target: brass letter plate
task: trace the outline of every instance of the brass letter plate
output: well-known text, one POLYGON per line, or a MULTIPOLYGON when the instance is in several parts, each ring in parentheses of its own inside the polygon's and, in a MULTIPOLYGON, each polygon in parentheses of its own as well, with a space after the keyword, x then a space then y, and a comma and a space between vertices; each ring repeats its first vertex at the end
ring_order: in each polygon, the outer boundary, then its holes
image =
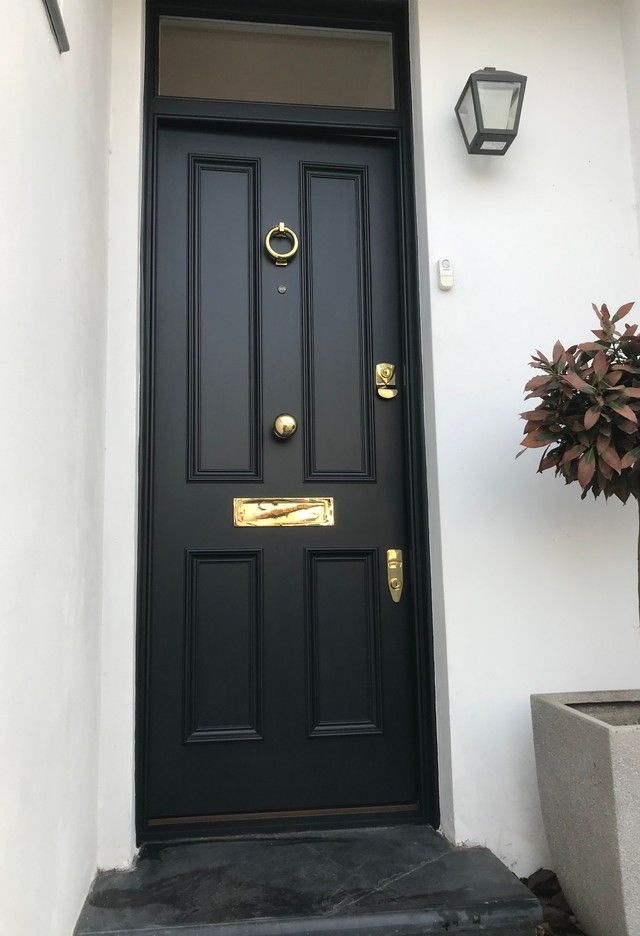
POLYGON ((234 516, 233 521, 235 527, 277 527, 300 526, 334 526, 334 501, 332 497, 285 498, 276 499, 256 498, 234 498, 233 504, 234 516))

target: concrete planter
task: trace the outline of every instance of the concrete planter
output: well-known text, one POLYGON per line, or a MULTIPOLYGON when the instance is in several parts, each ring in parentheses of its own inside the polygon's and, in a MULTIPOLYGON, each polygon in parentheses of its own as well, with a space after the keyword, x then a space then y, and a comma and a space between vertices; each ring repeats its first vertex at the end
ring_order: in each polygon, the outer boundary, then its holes
POLYGON ((589 936, 640 936, 640 691, 607 692, 534 695, 531 700, 538 779, 544 823, 554 862, 554 867, 569 903, 589 936))

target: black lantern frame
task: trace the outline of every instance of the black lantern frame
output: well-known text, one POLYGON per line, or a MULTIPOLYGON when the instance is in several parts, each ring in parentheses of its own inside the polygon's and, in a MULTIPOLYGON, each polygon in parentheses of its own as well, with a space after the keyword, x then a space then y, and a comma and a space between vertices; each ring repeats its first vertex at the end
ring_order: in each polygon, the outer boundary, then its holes
POLYGON ((487 67, 471 74, 466 83, 455 107, 455 112, 468 153, 486 155, 503 156, 511 146, 518 133, 527 78, 523 75, 507 71, 500 71, 495 68, 487 67), (479 82, 490 82, 511 84, 519 87, 519 92, 513 129, 489 127, 485 127, 479 90, 479 82), (470 90, 476 126, 474 135, 469 140, 460 113, 461 106, 470 90), (505 144, 502 148, 486 144, 505 144))

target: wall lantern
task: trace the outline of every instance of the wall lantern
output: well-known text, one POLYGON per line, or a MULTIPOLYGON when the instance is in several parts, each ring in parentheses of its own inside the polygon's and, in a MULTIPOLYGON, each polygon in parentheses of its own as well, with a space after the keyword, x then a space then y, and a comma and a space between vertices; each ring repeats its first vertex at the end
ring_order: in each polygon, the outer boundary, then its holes
POLYGON ((455 108, 456 114, 469 154, 504 155, 517 135, 527 77, 522 75, 487 67, 471 74, 455 108))

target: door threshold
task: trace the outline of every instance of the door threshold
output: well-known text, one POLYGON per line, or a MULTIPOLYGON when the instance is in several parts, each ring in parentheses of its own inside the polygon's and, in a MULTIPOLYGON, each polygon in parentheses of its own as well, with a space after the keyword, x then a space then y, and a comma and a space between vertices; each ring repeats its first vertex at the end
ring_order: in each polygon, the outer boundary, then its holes
POLYGON ((375 806, 271 811, 232 814, 228 813, 196 816, 158 818, 148 820, 140 837, 140 844, 153 843, 168 844, 196 839, 201 841, 216 840, 229 837, 250 837, 301 833, 328 830, 389 826, 420 823, 425 820, 419 803, 404 803, 375 806))
POLYGON ((356 807, 320 808, 213 814, 178 817, 150 818, 147 823, 150 828, 218 824, 230 824, 242 822, 250 823, 296 819, 317 819, 326 818, 331 819, 380 815, 409 814, 414 817, 419 814, 419 803, 399 803, 356 807))
POLYGON ((336 933, 378 936, 440 933, 454 929, 459 936, 480 932, 504 936, 532 934, 543 916, 539 902, 497 858, 484 848, 455 849, 430 827, 406 824, 393 827, 362 828, 156 847, 147 846, 133 870, 102 872, 95 880, 75 931, 76 936, 134 936, 151 932, 156 936, 329 936, 336 933))

